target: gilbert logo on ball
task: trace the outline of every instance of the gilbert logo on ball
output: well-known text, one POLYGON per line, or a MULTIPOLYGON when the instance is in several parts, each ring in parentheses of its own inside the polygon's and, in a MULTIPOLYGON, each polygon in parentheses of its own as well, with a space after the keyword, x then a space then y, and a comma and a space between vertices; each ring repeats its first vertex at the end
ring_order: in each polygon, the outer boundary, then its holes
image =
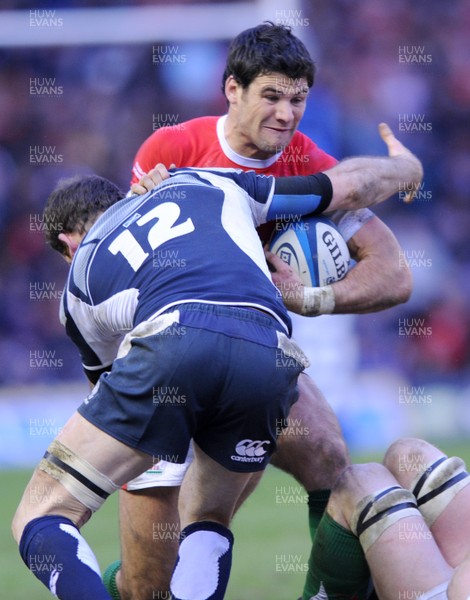
POLYGON ((336 226, 331 220, 325 217, 304 217, 300 220, 295 222, 287 222, 283 224, 282 231, 275 232, 270 243, 270 250, 291 266, 299 275, 304 285, 310 287, 317 287, 330 284, 343 278, 350 268, 350 254, 346 243, 336 226))

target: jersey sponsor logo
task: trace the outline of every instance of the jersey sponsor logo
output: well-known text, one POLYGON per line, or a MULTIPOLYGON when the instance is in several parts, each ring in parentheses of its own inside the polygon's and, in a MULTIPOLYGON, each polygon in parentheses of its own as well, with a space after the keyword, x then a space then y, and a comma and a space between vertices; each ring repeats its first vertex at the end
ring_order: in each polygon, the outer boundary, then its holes
POLYGON ((100 387, 100 380, 97 381, 97 382, 91 391, 91 392, 84 400, 84 404, 89 404, 89 403, 96 395, 100 387))
POLYGON ((254 462, 261 463, 264 459, 264 455, 268 452, 264 447, 265 444, 270 444, 271 442, 267 440, 261 441, 254 441, 250 439, 246 439, 239 442, 236 446, 235 450, 237 455, 231 455, 232 460, 240 462, 254 462))

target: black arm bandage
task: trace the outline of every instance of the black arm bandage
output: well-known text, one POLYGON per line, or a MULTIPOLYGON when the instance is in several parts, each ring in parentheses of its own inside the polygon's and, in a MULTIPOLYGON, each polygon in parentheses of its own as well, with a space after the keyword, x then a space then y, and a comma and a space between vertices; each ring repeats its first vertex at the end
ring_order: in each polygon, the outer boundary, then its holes
POLYGON ((321 196, 321 200, 319 206, 310 214, 314 215, 323 213, 327 209, 331 202, 333 194, 333 187, 330 179, 325 173, 317 173, 319 174, 304 176, 295 176, 276 178, 274 194, 279 195, 312 195, 321 196))

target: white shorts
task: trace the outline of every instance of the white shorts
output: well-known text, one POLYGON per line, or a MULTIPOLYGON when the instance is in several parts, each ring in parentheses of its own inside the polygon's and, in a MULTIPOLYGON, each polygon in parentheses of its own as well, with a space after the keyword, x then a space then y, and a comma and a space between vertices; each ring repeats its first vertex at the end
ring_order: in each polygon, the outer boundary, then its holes
POLYGON ((448 600, 447 590, 449 585, 450 581, 441 584, 419 596, 420 600, 448 600))
POLYGON ((194 457, 192 446, 191 444, 184 463, 174 463, 162 460, 155 464, 151 469, 146 471, 139 476, 128 482, 123 488, 129 491, 133 491, 157 487, 163 487, 180 486, 183 480, 185 474, 194 457))

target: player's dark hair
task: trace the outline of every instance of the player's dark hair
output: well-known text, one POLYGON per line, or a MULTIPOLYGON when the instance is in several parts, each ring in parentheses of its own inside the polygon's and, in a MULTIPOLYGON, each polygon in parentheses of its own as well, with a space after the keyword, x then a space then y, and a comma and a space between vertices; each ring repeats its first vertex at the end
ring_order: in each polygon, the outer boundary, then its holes
POLYGON ((94 175, 83 177, 79 176, 60 180, 55 188, 47 199, 43 214, 43 221, 45 225, 46 242, 54 249, 67 257, 67 246, 59 240, 59 233, 84 233, 89 229, 99 215, 126 195, 114 184, 107 179, 94 175))
POLYGON ((315 74, 315 65, 307 49, 301 40, 293 34, 290 27, 266 21, 260 25, 243 31, 234 38, 229 48, 225 69, 222 80, 222 92, 224 92, 226 80, 231 75, 243 88, 247 88, 257 76, 269 73, 277 72, 293 79, 306 78, 309 87, 313 86, 315 74))

